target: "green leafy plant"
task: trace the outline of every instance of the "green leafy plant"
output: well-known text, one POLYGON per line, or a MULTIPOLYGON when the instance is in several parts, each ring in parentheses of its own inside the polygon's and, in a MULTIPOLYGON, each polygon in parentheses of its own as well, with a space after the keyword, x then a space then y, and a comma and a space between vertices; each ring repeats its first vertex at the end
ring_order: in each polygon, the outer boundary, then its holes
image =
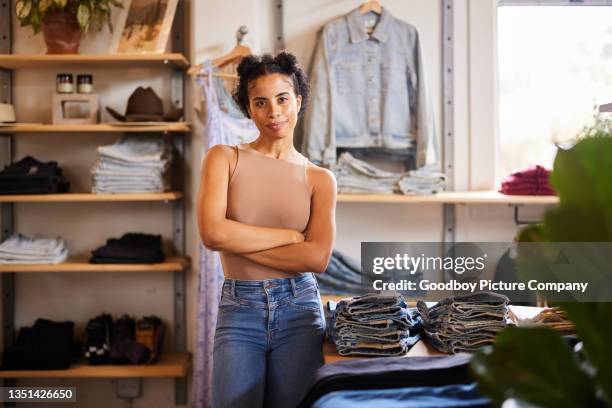
POLYGON ((18 0, 15 4, 15 11, 21 26, 27 26, 31 25, 35 34, 41 32, 41 25, 44 19, 49 13, 59 10, 64 10, 76 16, 79 25, 83 31, 87 32, 92 28, 100 31, 106 23, 112 32, 111 15, 111 6, 123 8, 122 0, 18 0))
MULTIPOLYGON (((509 328, 500 333, 494 345, 475 354, 471 368, 483 392, 490 396, 498 406, 509 397, 525 402, 531 406, 548 407, 587 407, 612 406, 612 303, 557 302, 574 324, 581 343, 580 353, 574 353, 559 333, 547 328, 509 328)), ((543 225, 522 230, 518 241, 573 242, 612 242, 612 136, 612 127, 609 120, 599 117, 593 126, 585 128, 571 149, 558 151, 550 179, 561 200, 559 206, 546 212, 543 225)), ((542 271, 520 262, 520 254, 517 271, 522 280, 542 278, 542 271)), ((610 282, 612 275, 608 264, 595 268, 601 282, 610 282)), ((580 266, 573 271, 575 276, 591 273, 580 266)))

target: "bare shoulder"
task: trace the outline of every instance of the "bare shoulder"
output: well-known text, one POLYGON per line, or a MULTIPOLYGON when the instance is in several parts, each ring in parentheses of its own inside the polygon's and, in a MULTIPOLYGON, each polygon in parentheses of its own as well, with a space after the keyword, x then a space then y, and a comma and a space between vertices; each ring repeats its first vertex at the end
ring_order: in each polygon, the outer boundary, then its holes
POLYGON ((311 185, 313 193, 319 191, 325 191, 330 193, 335 196, 336 192, 336 180, 334 174, 329 170, 311 163, 308 163, 307 166, 308 180, 311 185))
POLYGON ((224 145, 219 144, 213 146, 208 150, 206 154, 206 158, 213 158, 217 159, 222 158, 231 159, 235 154, 235 150, 234 146, 224 145))

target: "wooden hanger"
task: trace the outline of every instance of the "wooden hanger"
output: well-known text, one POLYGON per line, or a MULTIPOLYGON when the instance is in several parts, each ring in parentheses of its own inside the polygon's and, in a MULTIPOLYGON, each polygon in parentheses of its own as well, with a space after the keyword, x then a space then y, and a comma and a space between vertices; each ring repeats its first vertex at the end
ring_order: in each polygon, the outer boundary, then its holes
MULTIPOLYGON (((229 64, 240 61, 244 57, 253 53, 250 48, 241 44, 248 31, 247 26, 241 26, 236 32, 237 44, 228 54, 212 60, 212 65, 216 67, 221 68, 229 64)), ((198 64, 189 68, 187 72, 189 75, 200 74, 203 64, 198 64)), ((213 73, 213 76, 238 77, 232 74, 213 73)))
POLYGON ((372 0, 364 3, 360 6, 359 11, 361 15, 365 14, 369 12, 373 12, 380 15, 382 11, 382 7, 379 0, 372 0))

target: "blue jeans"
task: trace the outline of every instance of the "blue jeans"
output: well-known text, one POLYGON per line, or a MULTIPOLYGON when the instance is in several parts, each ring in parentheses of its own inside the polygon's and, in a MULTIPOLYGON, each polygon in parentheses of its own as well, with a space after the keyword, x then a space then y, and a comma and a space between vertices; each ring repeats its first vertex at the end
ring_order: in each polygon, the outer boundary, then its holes
POLYGON ((225 280, 220 303, 213 354, 213 408, 248 407, 296 407, 306 393, 316 371, 323 364, 322 345, 325 328, 323 309, 316 281, 312 274, 305 274, 297 278, 258 280, 225 280))

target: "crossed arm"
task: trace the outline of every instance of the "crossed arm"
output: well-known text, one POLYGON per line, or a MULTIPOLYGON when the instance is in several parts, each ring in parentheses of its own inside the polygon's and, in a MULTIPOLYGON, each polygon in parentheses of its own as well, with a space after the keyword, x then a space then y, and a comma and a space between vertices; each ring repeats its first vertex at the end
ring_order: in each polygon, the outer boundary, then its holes
POLYGON ((235 162, 234 152, 230 146, 214 146, 207 154, 203 164, 201 181, 198 197, 197 212, 199 229, 203 243, 210 249, 238 254, 260 264, 289 272, 324 272, 332 252, 335 233, 336 184, 333 175, 327 170, 316 167, 309 168, 309 179, 313 185, 310 220, 305 234, 291 229, 261 227, 245 224, 226 218, 227 204, 227 193, 230 176, 230 163, 235 162))

